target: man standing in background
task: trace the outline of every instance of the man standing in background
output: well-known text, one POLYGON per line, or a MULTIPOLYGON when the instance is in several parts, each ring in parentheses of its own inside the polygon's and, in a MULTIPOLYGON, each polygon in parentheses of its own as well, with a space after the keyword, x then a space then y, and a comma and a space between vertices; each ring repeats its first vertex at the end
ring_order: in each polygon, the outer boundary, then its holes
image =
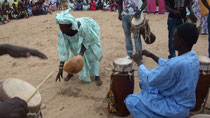
MULTIPOLYGON (((143 12, 142 12, 145 8, 147 4, 147 0, 119 0, 118 6, 119 14, 119 20, 122 20, 122 26, 124 31, 125 37, 126 46, 127 54, 128 57, 131 58, 133 57, 133 46, 131 38, 131 29, 130 31, 131 25, 131 21, 132 17, 134 17, 139 18, 142 14, 143 16, 143 12)), ((135 44, 136 52, 139 50, 142 50, 142 45, 141 40, 137 33, 137 30, 133 30, 135 31, 133 32, 135 44)))
POLYGON ((165 6, 168 11, 169 11, 168 19, 167 23, 168 21, 168 28, 169 36, 168 34, 169 40, 168 46, 169 48, 169 55, 168 57, 169 59, 176 56, 174 48, 172 46, 172 40, 173 34, 179 25, 183 24, 185 22, 186 18, 186 8, 188 8, 190 12, 190 16, 189 16, 192 21, 194 22, 198 21, 197 20, 196 16, 195 16, 191 6, 192 0, 165 0, 165 6))

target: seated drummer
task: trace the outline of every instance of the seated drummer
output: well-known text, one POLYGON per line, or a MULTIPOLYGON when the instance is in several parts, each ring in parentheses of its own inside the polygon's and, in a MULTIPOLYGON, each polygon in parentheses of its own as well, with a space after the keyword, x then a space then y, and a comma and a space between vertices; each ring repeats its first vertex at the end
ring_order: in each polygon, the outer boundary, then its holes
MULTIPOLYGON (((55 81, 60 80, 63 74, 63 68, 64 62, 68 60, 70 55, 70 57, 73 57, 79 55, 83 56, 84 62, 84 66, 81 72, 79 72, 79 79, 85 82, 91 82, 90 75, 94 75, 96 83, 97 86, 101 86, 102 82, 99 76, 99 62, 101 61, 102 57, 102 50, 100 40, 100 30, 99 26, 96 22, 96 21, 92 19, 87 17, 79 18, 75 19, 70 13, 70 9, 63 12, 62 12, 56 16, 56 20, 57 24, 59 24, 60 28, 60 31, 58 35, 58 53, 60 64, 58 73, 55 81)), ((68 74, 66 78, 63 80, 67 81, 74 75, 68 74)))
MULTIPOLYGON (((27 113, 29 112, 27 104, 25 101, 19 98, 15 97, 16 98, 9 99, 1 103, 0 104, 0 118, 27 118, 27 113)), ((47 57, 42 53, 37 50, 22 47, 6 44, 0 44, 0 56, 8 54, 9 55, 12 57, 17 58, 34 56, 38 57, 42 59, 47 59, 47 57)))
POLYGON ((145 50, 141 51, 142 55, 152 58, 159 65, 151 70, 148 70, 142 63, 141 58, 141 54, 135 54, 133 59, 139 66, 138 71, 138 75, 141 80, 140 85, 141 93, 129 95, 125 100, 125 103, 128 109, 134 118, 149 118, 147 117, 156 118, 168 117, 173 118, 185 118, 189 115, 190 111, 194 106, 196 102, 196 96, 195 92, 197 84, 199 77, 199 62, 198 58, 196 54, 192 49, 193 45, 196 44, 198 38, 199 32, 194 24, 187 23, 179 26, 176 31, 173 37, 173 48, 178 52, 178 56, 167 60, 162 59, 149 52, 145 50))

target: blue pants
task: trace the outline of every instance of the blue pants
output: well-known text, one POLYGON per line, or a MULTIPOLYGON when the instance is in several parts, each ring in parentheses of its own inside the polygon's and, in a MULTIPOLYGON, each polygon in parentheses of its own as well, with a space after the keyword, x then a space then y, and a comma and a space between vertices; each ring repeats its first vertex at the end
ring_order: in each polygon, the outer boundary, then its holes
POLYGON ((209 58, 210 56, 210 13, 209 13, 207 21, 208 25, 208 35, 209 47, 208 51, 209 53, 209 58))
MULTIPOLYGON (((127 54, 129 57, 133 57, 133 44, 131 38, 131 32, 130 30, 131 26, 131 22, 130 20, 131 16, 127 15, 123 15, 122 18, 122 25, 124 32, 125 36, 126 48, 127 54)), ((138 35, 136 30, 134 31, 134 35, 135 47, 136 51, 141 50, 142 50, 142 46, 141 39, 138 35)))
POLYGON ((169 59, 176 56, 175 50, 174 50, 172 42, 173 38, 173 35, 176 29, 179 25, 183 24, 183 23, 182 19, 170 18, 168 18, 168 24, 167 22, 168 26, 169 36, 168 34, 169 40, 168 44, 169 50, 169 56, 168 57, 169 59))

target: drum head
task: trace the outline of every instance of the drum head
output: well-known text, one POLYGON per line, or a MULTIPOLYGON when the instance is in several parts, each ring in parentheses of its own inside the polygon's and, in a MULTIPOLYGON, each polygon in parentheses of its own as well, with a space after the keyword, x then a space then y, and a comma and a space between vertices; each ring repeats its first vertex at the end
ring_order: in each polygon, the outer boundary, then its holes
MULTIPOLYGON (((36 89, 30 84, 22 80, 14 78, 10 78, 5 80, 4 80, 1 85, 0 88, 0 97, 2 100, 6 100, 10 98, 17 97, 22 98, 20 99, 26 100, 31 96, 36 89)), ((39 92, 37 92, 34 97, 30 100, 28 104, 29 110, 31 112, 36 112, 40 110, 41 104, 41 96, 39 92)))
POLYGON ((119 72, 131 72, 133 69, 133 61, 131 59, 125 58, 119 58, 115 59, 113 63, 114 67, 114 69, 112 70, 119 72))
POLYGON ((210 69, 210 59, 208 57, 204 56, 198 56, 198 58, 200 62, 200 70, 203 71, 209 71, 210 69))
POLYGON ((132 24, 132 25, 136 26, 142 24, 144 20, 144 15, 142 15, 138 18, 136 18, 134 17, 131 22, 132 24))
POLYGON ((118 65, 128 65, 132 63, 133 61, 131 59, 125 58, 118 58, 114 60, 114 63, 118 65))
POLYGON ((210 61, 209 57, 203 56, 198 56, 198 58, 200 62, 200 63, 205 64, 210 64, 210 61))

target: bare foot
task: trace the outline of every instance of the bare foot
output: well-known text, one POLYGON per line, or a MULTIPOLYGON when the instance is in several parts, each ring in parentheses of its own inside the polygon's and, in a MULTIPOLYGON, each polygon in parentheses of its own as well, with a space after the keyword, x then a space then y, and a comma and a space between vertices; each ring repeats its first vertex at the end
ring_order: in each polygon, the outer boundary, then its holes
POLYGON ((102 82, 99 76, 95 76, 96 85, 99 86, 103 85, 102 84, 102 82))
POLYGON ((72 74, 68 74, 64 79, 64 81, 68 81, 74 76, 72 74))

